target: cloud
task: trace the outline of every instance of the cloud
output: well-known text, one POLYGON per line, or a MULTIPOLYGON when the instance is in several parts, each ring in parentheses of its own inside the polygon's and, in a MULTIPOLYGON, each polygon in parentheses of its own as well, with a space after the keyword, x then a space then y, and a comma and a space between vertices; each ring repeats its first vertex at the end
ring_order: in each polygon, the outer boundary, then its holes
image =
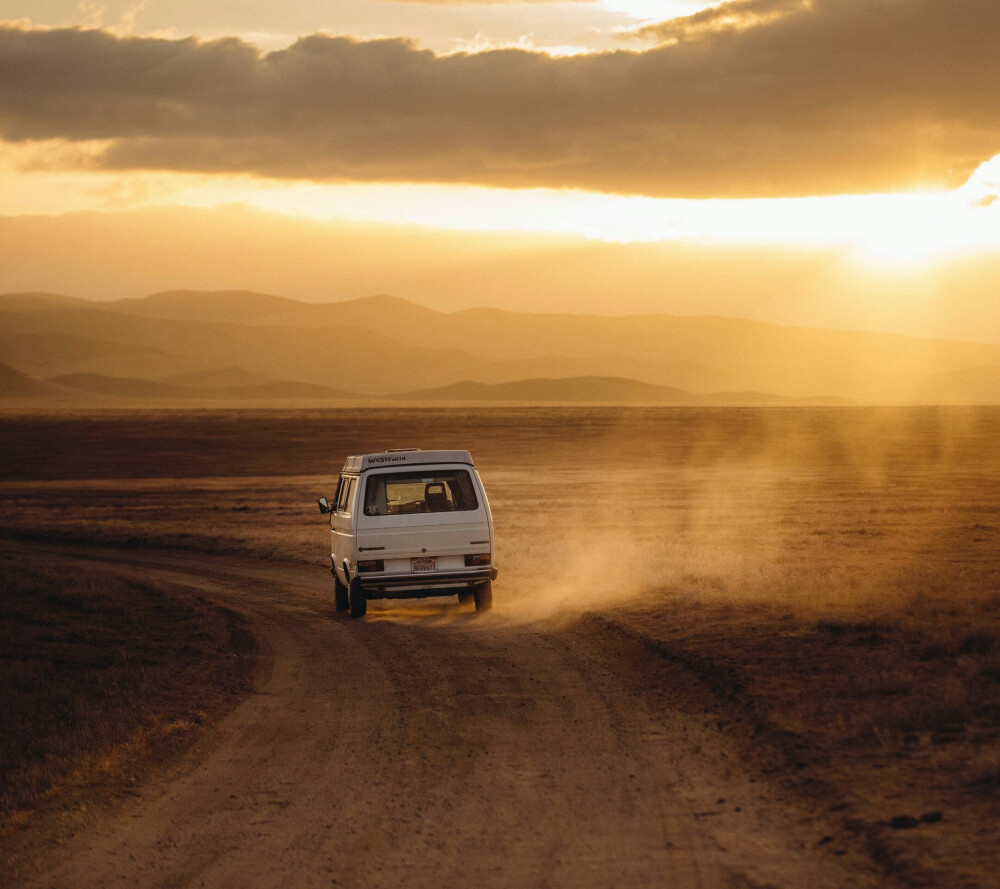
POLYGON ((680 17, 664 22, 639 28, 635 33, 639 38, 653 38, 665 42, 674 42, 714 32, 743 30, 776 21, 794 12, 811 11, 813 7, 813 0, 729 0, 687 16, 680 17))
POLYGON ((396 2, 427 5, 452 6, 489 6, 512 5, 537 5, 567 3, 593 3, 595 0, 377 0, 377 2, 396 2))
POLYGON ((738 0, 658 27, 654 36, 668 42, 644 50, 559 57, 517 49, 439 56, 403 40, 358 41, 315 34, 267 55, 237 38, 209 41, 125 37, 98 30, 0 28, 0 135, 8 141, 57 140, 105 143, 93 162, 105 168, 232 172, 318 180, 462 182, 507 186, 552 186, 671 196, 763 196, 882 191, 925 185, 957 186, 1000 148, 1000 59, 994 40, 1000 29, 1000 3, 990 0, 815 0, 808 4, 779 0, 738 0))

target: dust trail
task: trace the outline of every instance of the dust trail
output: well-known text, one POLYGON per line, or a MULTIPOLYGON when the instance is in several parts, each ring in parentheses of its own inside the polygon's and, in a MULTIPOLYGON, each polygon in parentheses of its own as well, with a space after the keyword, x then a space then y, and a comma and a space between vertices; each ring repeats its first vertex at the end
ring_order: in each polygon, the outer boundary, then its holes
POLYGON ((997 423, 996 413, 955 410, 730 411, 695 417, 683 436, 667 437, 663 422, 636 423, 636 415, 625 415, 621 427, 590 443, 590 453, 582 461, 580 443, 573 444, 573 465, 558 466, 559 453, 549 448, 544 465, 499 471, 491 480, 502 580, 497 593, 514 613, 530 618, 616 605, 654 595, 679 594, 719 600, 772 603, 796 611, 837 608, 885 611, 926 595, 977 595, 995 585, 997 571, 991 555, 1000 539, 1000 478, 993 456, 983 453, 984 434, 997 423))
POLYGON ((329 567, 329 528, 314 506, 316 496, 330 493, 344 455, 391 443, 470 448, 485 481, 496 521, 499 575, 494 594, 498 609, 529 616, 670 595, 777 604, 797 611, 808 608, 880 608, 920 598, 975 597, 1000 588, 1000 408, 611 408, 551 407, 389 412, 358 411, 195 415, 172 413, 23 419, 6 424, 9 465, 0 486, 0 532, 19 537, 208 552, 239 561, 240 555, 311 562, 321 574, 329 567))

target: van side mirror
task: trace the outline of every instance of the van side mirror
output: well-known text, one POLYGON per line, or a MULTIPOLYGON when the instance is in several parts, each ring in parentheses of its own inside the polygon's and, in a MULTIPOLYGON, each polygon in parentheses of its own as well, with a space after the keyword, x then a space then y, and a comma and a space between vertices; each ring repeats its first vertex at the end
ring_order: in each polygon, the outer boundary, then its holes
POLYGON ((319 511, 324 515, 328 514, 332 511, 328 502, 326 498, 323 497, 318 500, 319 511))

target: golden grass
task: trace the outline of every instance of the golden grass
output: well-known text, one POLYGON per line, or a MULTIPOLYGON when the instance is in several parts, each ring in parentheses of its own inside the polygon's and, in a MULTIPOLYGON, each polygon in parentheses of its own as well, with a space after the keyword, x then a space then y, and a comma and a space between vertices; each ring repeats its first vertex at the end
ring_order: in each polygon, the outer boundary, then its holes
POLYGON ((191 739, 193 730, 228 709, 247 688, 253 656, 253 640, 235 615, 196 598, 129 581, 96 569, 67 571, 47 558, 7 553, 0 567, 0 710, 4 715, 0 731, 0 834, 22 826, 28 813, 55 800, 76 805, 93 796, 94 789, 121 790, 137 784, 150 764, 191 739))

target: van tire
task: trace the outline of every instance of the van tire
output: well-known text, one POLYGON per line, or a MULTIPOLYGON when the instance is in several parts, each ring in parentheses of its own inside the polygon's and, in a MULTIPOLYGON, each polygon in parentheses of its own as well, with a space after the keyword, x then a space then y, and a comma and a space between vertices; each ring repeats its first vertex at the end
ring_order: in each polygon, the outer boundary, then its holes
POLYGON ((352 618, 360 618, 366 616, 367 606, 367 597, 365 592, 360 583, 359 579, 356 578, 351 581, 349 589, 349 595, 350 613, 352 618))
POLYGON ((493 601, 492 590, 492 581, 488 580, 476 587, 474 593, 475 607, 477 612, 485 612, 491 610, 493 601))
POLYGON ((458 601, 460 605, 467 604, 471 599, 472 601, 474 595, 473 588, 469 588, 458 593, 458 601))
POLYGON ((337 612, 343 612, 348 610, 350 606, 349 601, 349 590, 339 579, 339 578, 334 570, 335 598, 335 605, 337 612))

